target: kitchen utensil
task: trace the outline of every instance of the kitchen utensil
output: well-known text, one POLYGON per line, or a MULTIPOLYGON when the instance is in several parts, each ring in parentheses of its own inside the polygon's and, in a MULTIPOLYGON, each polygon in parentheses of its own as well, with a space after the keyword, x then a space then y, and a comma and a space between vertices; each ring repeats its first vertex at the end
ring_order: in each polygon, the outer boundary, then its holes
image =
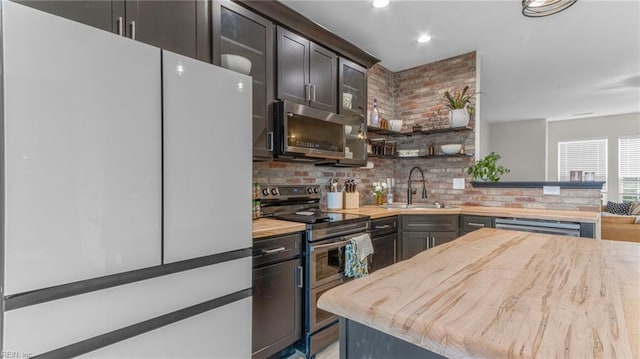
POLYGON ((441 145, 441 149, 444 153, 449 155, 458 154, 463 145, 460 144, 449 144, 445 145, 441 145))
POLYGON ((337 192, 337 185, 338 181, 335 177, 331 177, 329 181, 329 188, 330 192, 337 192))

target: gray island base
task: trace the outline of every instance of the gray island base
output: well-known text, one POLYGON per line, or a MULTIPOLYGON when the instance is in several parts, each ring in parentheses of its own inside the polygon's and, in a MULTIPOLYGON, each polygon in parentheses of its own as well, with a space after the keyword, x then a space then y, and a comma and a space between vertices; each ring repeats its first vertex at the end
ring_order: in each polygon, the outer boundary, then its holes
POLYGON ((427 359, 440 359, 445 357, 406 341, 344 317, 340 317, 339 321, 340 339, 340 359, 378 358, 393 359, 410 359, 414 358, 427 359))

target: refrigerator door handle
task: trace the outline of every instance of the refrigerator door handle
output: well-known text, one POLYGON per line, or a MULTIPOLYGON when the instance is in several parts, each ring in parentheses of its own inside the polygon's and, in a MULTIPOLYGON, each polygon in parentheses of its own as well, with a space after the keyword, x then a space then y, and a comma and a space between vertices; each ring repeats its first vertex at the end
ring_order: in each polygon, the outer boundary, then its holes
POLYGON ((136 26, 135 21, 131 21, 130 25, 131 31, 131 39, 135 40, 136 36, 136 26))
POLYGON ((118 34, 119 36, 123 36, 123 17, 118 17, 117 20, 117 24, 118 34))

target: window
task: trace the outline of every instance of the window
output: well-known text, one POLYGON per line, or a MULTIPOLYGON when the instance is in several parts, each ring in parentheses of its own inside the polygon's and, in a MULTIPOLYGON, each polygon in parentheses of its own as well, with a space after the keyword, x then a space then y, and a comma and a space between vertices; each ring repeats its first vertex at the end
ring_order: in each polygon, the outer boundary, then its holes
POLYGON ((640 135, 634 136, 619 137, 619 191, 621 200, 627 202, 640 200, 640 135))
MULTIPOLYGON (((595 181, 607 181, 607 138, 602 139, 595 139, 568 141, 558 143, 558 181, 570 181, 570 171, 595 172, 595 181)), ((606 192, 606 182, 602 192, 606 192)))

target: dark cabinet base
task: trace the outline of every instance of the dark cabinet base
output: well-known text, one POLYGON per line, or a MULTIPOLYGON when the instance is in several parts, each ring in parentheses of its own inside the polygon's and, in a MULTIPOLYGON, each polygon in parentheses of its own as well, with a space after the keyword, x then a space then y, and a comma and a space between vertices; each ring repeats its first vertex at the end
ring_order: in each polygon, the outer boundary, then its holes
POLYGON ((445 357, 415 345, 359 323, 344 318, 340 318, 340 359, 355 358, 389 358, 408 359, 412 358, 435 359, 445 358, 445 357))

